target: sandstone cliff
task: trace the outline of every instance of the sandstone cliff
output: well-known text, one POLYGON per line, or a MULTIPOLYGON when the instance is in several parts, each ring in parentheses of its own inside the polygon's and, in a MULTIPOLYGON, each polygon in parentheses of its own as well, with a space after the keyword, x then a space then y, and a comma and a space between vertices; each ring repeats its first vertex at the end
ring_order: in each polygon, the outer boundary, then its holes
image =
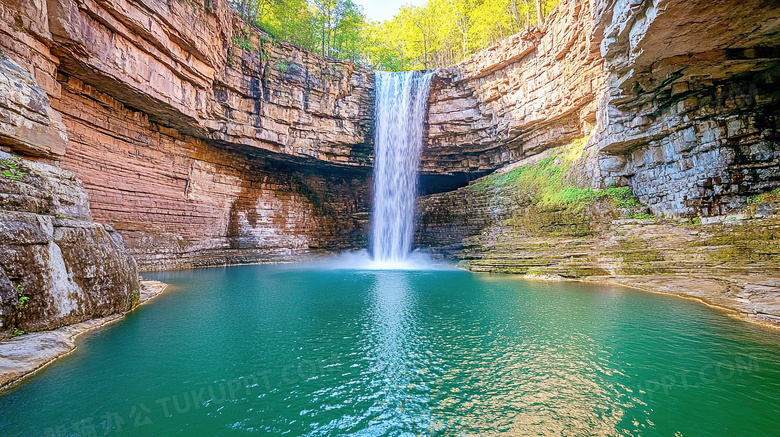
POLYGON ((31 72, 51 99, 51 120, 63 121, 49 135, 67 130, 69 143, 38 141, 38 149, 10 143, 12 150, 27 156, 58 161, 83 181, 96 220, 113 225, 125 237, 130 252, 144 269, 172 268, 264 260, 292 260, 311 250, 360 246, 364 244, 370 162, 371 74, 353 65, 317 56, 247 29, 224 1, 167 1, 141 0, 117 2, 73 0, 45 2, 26 0, 0 1, 0 49, 31 72))
MULTIPOLYGON (((87 196, 80 181, 70 172, 48 164, 23 159, 6 152, 7 148, 0 146, 0 338, 15 333, 48 329, 120 312, 132 308, 139 299, 139 285, 135 262, 128 256, 123 239, 112 227, 93 222, 87 196)), ((0 56, 0 83, 4 97, 0 105, 5 116, 1 144, 8 144, 16 149, 54 155, 62 153, 66 139, 63 126, 49 106, 49 100, 30 75, 11 60, 0 56)))
POLYGON ((602 58, 597 51, 598 43, 592 35, 594 24, 591 1, 563 1, 548 19, 548 25, 543 29, 532 28, 510 37, 451 68, 438 71, 429 99, 430 105, 428 117, 429 130, 423 160, 423 171, 455 173, 459 172, 484 173, 587 134, 596 122, 597 101, 604 87, 605 76, 602 58))

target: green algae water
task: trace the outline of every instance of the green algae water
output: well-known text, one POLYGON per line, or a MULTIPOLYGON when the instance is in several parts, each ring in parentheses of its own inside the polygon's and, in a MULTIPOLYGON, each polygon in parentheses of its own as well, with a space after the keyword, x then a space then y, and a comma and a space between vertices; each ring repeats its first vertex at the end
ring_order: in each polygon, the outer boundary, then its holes
POLYGON ((626 289, 586 284, 530 282, 506 276, 477 275, 462 271, 367 271, 317 270, 278 266, 245 266, 162 273, 153 276, 172 285, 171 290, 121 321, 80 337, 77 350, 0 396, 0 436, 128 436, 355 435, 674 436, 777 436, 780 432, 780 334, 736 320, 698 303, 626 289))

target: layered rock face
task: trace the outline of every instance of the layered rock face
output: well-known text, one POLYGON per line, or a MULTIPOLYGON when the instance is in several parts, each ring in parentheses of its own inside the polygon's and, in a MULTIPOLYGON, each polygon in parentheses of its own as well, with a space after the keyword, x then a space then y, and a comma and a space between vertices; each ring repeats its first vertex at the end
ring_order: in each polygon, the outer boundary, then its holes
MULTIPOLYGON (((0 78, 0 142, 9 152, 40 161, 36 171, 66 187, 70 178, 57 164, 82 180, 92 213, 71 216, 90 224, 88 217, 113 226, 127 241, 128 251, 145 270, 245 262, 294 260, 316 251, 365 246, 371 160, 372 74, 353 65, 317 56, 245 28, 224 0, 128 0, 117 2, 85 0, 0 0, 0 48, 9 59, 0 78)), ((709 2, 702 0, 563 0, 542 27, 518 34, 458 65, 437 71, 431 90, 422 165, 425 191, 450 190, 497 169, 505 171, 543 157, 576 138, 590 137, 581 158, 572 168, 568 181, 579 187, 629 186, 653 213, 721 223, 729 213, 744 231, 766 228, 759 241, 776 241, 775 209, 742 218, 749 200, 780 187, 778 141, 780 9, 762 0, 709 2)), ((471 258, 471 269, 521 272, 526 259, 544 274, 577 276, 616 275, 635 254, 612 242, 644 233, 672 236, 667 247, 643 239, 637 251, 655 251, 649 262, 693 262, 699 255, 676 222, 620 224, 625 214, 606 207, 563 212, 540 209, 526 194, 476 193, 464 189, 423 199, 420 244, 471 258), (580 267, 555 259, 556 250, 586 260, 580 267), (675 243, 686 248, 679 259, 668 253, 675 243), (546 243, 552 250, 528 250, 546 243), (502 255, 482 256, 480 250, 502 255)), ((770 246, 753 240, 733 245, 732 272, 749 268, 738 260, 776 261, 770 246)), ((41 221, 37 246, 68 240, 41 221)), ((709 279, 717 276, 717 259, 705 257, 700 269, 709 279)), ((704 224, 711 227, 686 230, 704 236, 721 232, 726 225, 704 224)), ((653 264, 652 268, 682 274, 682 264, 653 264)), ((51 227, 78 227, 55 214, 51 227)), ((95 227, 85 241, 106 237, 95 227)), ((48 214, 53 206, 25 213, 48 214)), ((12 177, 7 192, 19 189, 12 177)))
POLYGON ((184 1, 133 0, 117 2, 78 0, 37 1, 29 0, 4 0, 0 4, 2 20, 2 48, 10 57, 31 70, 41 87, 57 101, 64 76, 74 77, 130 107, 147 114, 152 121, 202 139, 241 145, 291 156, 307 157, 353 165, 364 163, 367 152, 366 134, 370 124, 370 74, 349 64, 322 58, 285 43, 274 42, 245 28, 224 0, 184 1))
POLYGON ((780 75, 780 9, 770 1, 678 1, 668 0, 655 2, 603 1, 597 5, 597 33, 603 34, 600 51, 606 62, 608 77, 605 103, 600 107, 598 143, 604 182, 628 183, 655 213, 677 215, 722 215, 744 206, 747 198, 780 187, 780 89, 776 86, 780 75))
POLYGON ((127 240, 129 250, 144 270, 244 262, 294 260, 313 250, 360 246, 364 245, 371 146, 370 136, 372 75, 351 64, 325 59, 245 29, 225 1, 133 1, 121 2, 4 0, 0 3, 2 50, 30 70, 50 98, 70 138, 65 149, 51 154, 14 147, 20 153, 56 160, 83 180, 96 220, 112 224, 127 240))
POLYGON ((479 175, 585 135, 591 130, 596 120, 597 100, 604 86, 603 60, 597 51, 598 43, 592 35, 594 25, 591 1, 564 1, 548 19, 549 23, 543 31, 533 28, 510 37, 451 68, 438 71, 429 97, 428 132, 423 156, 422 171, 434 173, 468 173, 479 175))
POLYGON ((32 152, 37 156, 59 156, 65 148, 64 126, 49 105, 49 100, 26 71, 9 59, 3 57, 0 61, 0 85, 3 89, 2 112, 5 117, 0 147, 0 338, 16 332, 49 329, 123 311, 133 307, 140 296, 136 264, 127 254, 122 237, 111 227, 93 222, 86 191, 72 173, 52 165, 22 159, 7 152, 11 149, 32 152))
POLYGON ((432 94, 428 139, 424 159, 427 171, 461 172, 499 171, 458 190, 420 198, 420 225, 416 238, 417 245, 460 260, 462 266, 474 271, 514 273, 536 278, 567 278, 613 282, 656 291, 695 297, 763 321, 780 322, 780 272, 777 246, 780 239, 780 88, 776 87, 780 62, 780 10, 771 2, 657 0, 653 1, 609 0, 590 2, 571 0, 562 2, 541 30, 526 32, 444 72, 432 94), (563 143, 588 136, 584 151, 567 166, 552 166, 549 175, 538 171, 542 162, 562 161, 572 153, 563 143), (582 189, 629 187, 638 199, 629 210, 609 199, 622 188, 596 192, 582 189), (555 200, 539 194, 566 169, 555 200))
MULTIPOLYGON (((537 193, 515 183, 496 184, 494 178, 483 178, 468 186, 454 191, 421 197, 419 204, 420 222, 415 244, 460 261, 460 266, 473 271, 519 274, 538 279, 572 279, 622 284, 653 291, 694 297, 761 321, 780 323, 780 190, 754 198, 748 207, 728 217, 702 220, 666 219, 648 215, 644 205, 622 208, 605 196, 601 200, 579 204, 543 204, 536 199, 537 193)), ((536 164, 530 162, 514 171, 521 172, 536 164)))
POLYGON ((225 1, 136 1, 122 2, 2 0, 0 4, 0 147, 3 169, 11 176, 0 176, 0 224, 3 228, 0 267, 2 334, 47 329, 127 310, 138 301, 137 267, 148 270, 259 261, 291 261, 317 250, 338 250, 365 244, 370 151, 371 75, 349 64, 324 59, 242 29, 225 1))
POLYGON ((429 129, 422 170, 433 173, 464 173, 477 176, 589 134, 591 139, 583 184, 602 188, 610 184, 629 185, 655 213, 679 216, 698 215, 705 216, 722 215, 744 206, 747 198, 780 187, 780 135, 778 76, 780 33, 780 10, 770 2, 660 0, 656 1, 607 0, 594 2, 571 0, 561 2, 542 29, 534 29, 518 34, 454 67, 439 72, 430 98, 429 129))
POLYGON ((148 270, 262 261, 287 261, 297 259, 314 249, 336 249, 364 245, 367 219, 367 173, 324 164, 317 166, 278 161, 250 153, 237 153, 150 122, 145 114, 126 108, 114 99, 71 77, 62 87, 62 98, 54 104, 61 112, 70 136, 67 153, 61 164, 66 168, 73 168, 87 186, 94 217, 111 224, 127 239, 129 250, 143 270, 148 270))

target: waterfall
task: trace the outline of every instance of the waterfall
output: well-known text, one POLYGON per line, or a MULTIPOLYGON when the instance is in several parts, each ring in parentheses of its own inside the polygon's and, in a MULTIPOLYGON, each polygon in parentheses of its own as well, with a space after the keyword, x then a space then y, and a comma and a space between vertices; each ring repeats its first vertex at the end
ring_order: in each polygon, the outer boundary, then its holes
POLYGON ((432 73, 408 72, 395 73, 385 72, 376 72, 375 80, 376 98, 375 102, 374 169, 374 190, 371 241, 374 262, 380 264, 399 264, 404 262, 410 253, 415 226, 415 202, 417 194, 417 175, 422 145, 423 124, 426 113, 427 101, 432 73))

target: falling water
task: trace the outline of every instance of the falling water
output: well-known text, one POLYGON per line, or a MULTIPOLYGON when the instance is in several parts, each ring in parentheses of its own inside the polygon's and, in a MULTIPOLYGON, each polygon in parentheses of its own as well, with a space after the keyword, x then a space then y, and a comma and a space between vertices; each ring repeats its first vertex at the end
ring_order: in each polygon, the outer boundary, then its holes
POLYGON ((374 203, 372 219, 372 246, 374 262, 381 264, 399 264, 404 262, 410 254, 414 229, 415 200, 417 193, 417 173, 421 153, 423 126, 429 89, 432 73, 408 72, 396 73, 376 72, 374 192, 374 203))

